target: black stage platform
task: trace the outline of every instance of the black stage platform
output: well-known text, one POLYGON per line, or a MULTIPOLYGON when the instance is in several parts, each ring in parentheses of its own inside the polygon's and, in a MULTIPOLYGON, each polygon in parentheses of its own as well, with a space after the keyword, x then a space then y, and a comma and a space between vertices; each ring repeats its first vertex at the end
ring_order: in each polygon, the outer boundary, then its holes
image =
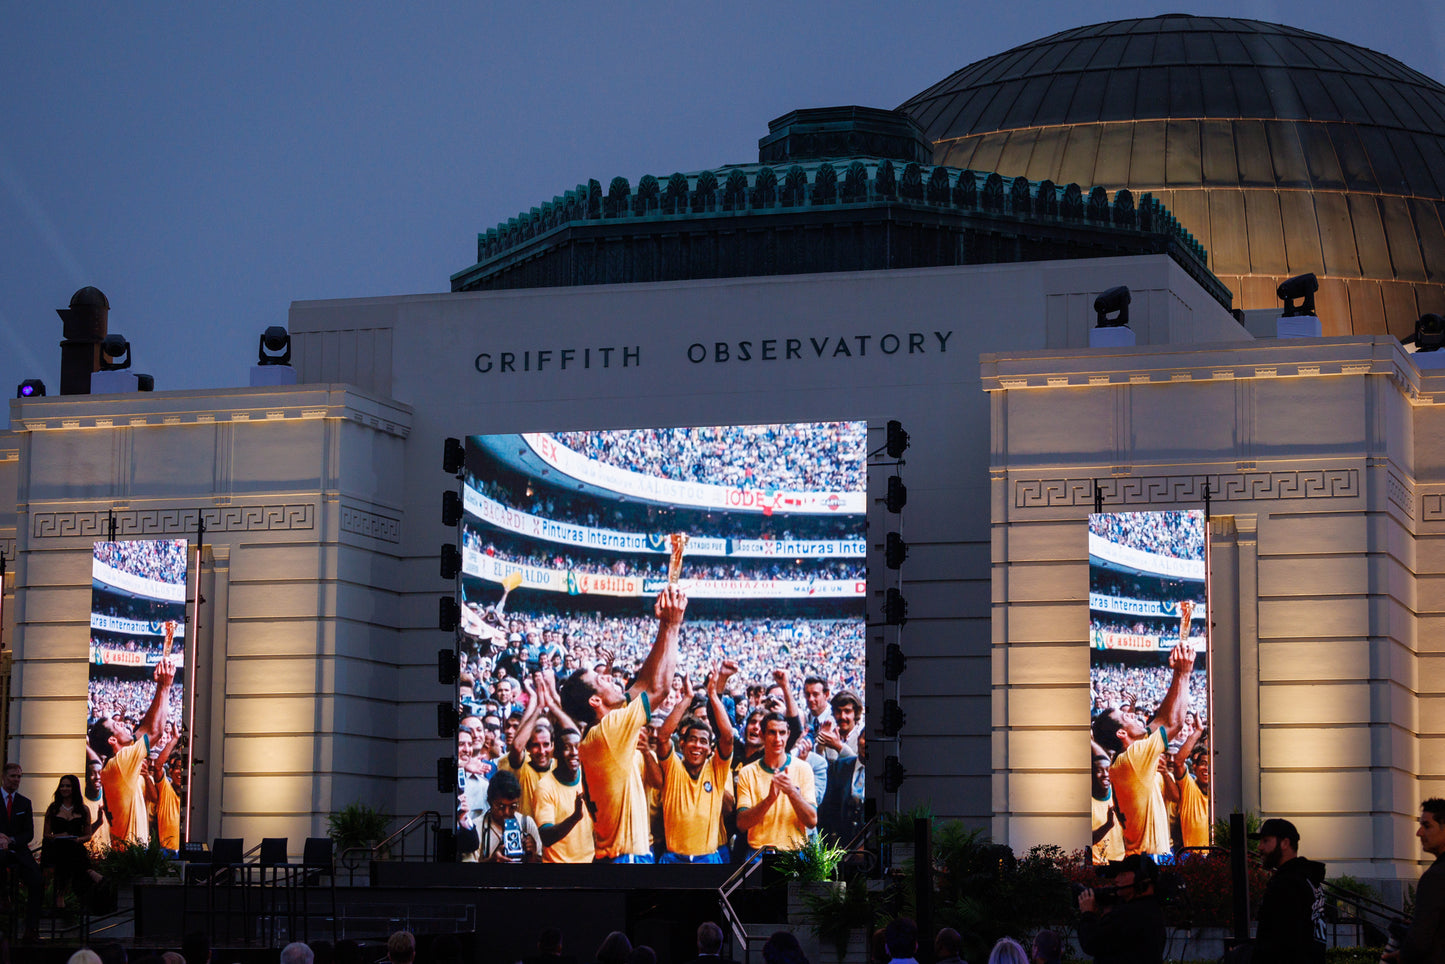
MULTIPOLYGON (((378 946, 394 930, 409 929, 423 941, 436 934, 460 934, 473 964, 510 964, 534 953, 537 936, 544 927, 561 927, 567 954, 589 961, 606 934, 618 929, 658 952, 659 964, 680 964, 695 956, 695 929, 704 919, 724 924, 718 890, 736 868, 724 866, 682 865, 596 866, 458 864, 390 861, 371 864, 369 885, 335 887, 336 915, 333 928, 331 887, 314 885, 306 889, 304 915, 300 888, 282 885, 186 886, 176 881, 136 886, 135 945, 174 948, 186 931, 207 930, 225 954, 214 958, 219 963, 275 960, 276 949, 293 939, 354 939, 378 946)), ((766 868, 732 897, 742 919, 752 922, 782 921, 784 914, 784 888, 763 885, 772 875, 766 868)), ((742 960, 742 950, 734 948, 733 959, 742 960)))

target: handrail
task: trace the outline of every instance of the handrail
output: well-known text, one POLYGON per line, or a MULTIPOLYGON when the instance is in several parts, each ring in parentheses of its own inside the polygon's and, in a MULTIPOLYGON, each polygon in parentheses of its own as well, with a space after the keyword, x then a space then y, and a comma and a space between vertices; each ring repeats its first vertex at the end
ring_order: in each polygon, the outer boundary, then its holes
MULTIPOLYGON (((769 846, 755 851, 719 886, 719 898, 723 914, 742 955, 742 964, 750 964, 750 945, 751 938, 732 905, 730 897, 761 867, 763 855, 777 853, 776 848, 769 846)), ((856 855, 865 856, 865 864, 876 859, 876 854, 859 844, 878 820, 876 815, 857 831, 847 844, 845 860, 856 855)))
POLYGON ((727 879, 719 888, 719 897, 724 916, 742 954, 742 964, 750 964, 749 936, 731 903, 730 897, 761 866, 763 855, 776 852, 774 847, 764 847, 753 852, 727 879))
MULTIPOLYGON (((397 849, 403 851, 405 842, 417 828, 435 829, 441 826, 441 815, 436 811, 427 809, 409 819, 402 825, 374 844, 348 847, 337 855, 337 863, 347 870, 349 881, 354 882, 355 872, 362 860, 372 861, 387 859, 394 845, 399 842, 403 845, 397 849)), ((434 834, 424 834, 420 860, 431 860, 434 834)), ((406 860, 405 853, 399 853, 395 859, 406 860)))
MULTIPOLYGON (((372 859, 382 859, 381 854, 390 850, 392 844, 399 840, 404 840, 417 826, 425 826, 440 825, 440 814, 433 810, 424 811, 409 819, 406 823, 372 846, 372 859)), ((427 858, 430 848, 429 842, 424 839, 423 844, 423 859, 427 858)))

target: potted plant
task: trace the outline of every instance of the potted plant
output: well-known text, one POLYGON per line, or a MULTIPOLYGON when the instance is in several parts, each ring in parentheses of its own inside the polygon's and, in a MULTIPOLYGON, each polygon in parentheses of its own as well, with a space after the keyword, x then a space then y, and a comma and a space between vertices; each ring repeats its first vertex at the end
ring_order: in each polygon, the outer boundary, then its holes
POLYGON ((374 846, 385 837, 390 820, 389 816, 366 804, 357 802, 348 805, 328 816, 328 833, 335 843, 338 857, 343 857, 348 849, 374 846))
MULTIPOLYGON (((158 839, 152 838, 147 846, 129 841, 114 842, 93 864, 93 868, 104 877, 103 891, 113 891, 118 907, 134 906, 134 884, 139 881, 154 882, 160 879, 177 875, 177 871, 171 859, 162 849, 158 839)), ((103 896, 99 901, 104 904, 109 902, 103 896)))
POLYGON ((849 961, 867 962, 868 958, 868 944, 877 918, 878 906, 865 878, 860 876, 850 880, 836 882, 835 886, 804 892, 803 897, 807 921, 821 945, 830 947, 835 951, 839 964, 849 961))

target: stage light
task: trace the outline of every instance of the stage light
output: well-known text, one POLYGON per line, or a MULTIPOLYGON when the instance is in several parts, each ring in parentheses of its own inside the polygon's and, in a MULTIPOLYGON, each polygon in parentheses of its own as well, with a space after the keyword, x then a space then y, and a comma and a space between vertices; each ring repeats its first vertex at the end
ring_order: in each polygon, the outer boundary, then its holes
POLYGON ((16 393, 16 398, 44 397, 47 393, 45 383, 39 379, 26 379, 17 386, 16 393))
POLYGON ((438 629, 444 631, 455 631, 460 621, 460 608, 456 599, 451 596, 444 596, 439 598, 438 619, 438 629))
POLYGON ((284 326, 268 326, 260 336, 258 347, 258 366, 276 365, 289 365, 291 358, 291 336, 284 326))
POLYGON ((463 504, 458 492, 448 490, 443 493, 442 502, 442 521, 445 526, 452 527, 457 526, 463 516, 463 504))
POLYGON ((910 434, 904 430, 900 421, 896 420, 889 420, 886 424, 886 440, 885 449, 888 456, 895 459, 899 458, 908 449, 910 442, 910 434))
POLYGON ((898 589, 889 587, 886 592, 883 610, 885 621, 888 625, 903 626, 907 621, 907 602, 898 589))
POLYGON ((459 667, 457 654, 455 650, 448 648, 439 649, 437 656, 438 682, 442 685, 450 685, 455 684, 458 678, 459 667))
POLYGON ((885 650, 884 661, 885 678, 890 681, 897 681, 907 667, 907 659, 899 645, 895 643, 889 643, 885 650))
POLYGON ((445 544, 441 546, 440 559, 440 577, 445 580, 454 580, 462 567, 462 555, 455 545, 445 544))
POLYGON ((1416 353, 1437 351, 1445 346, 1445 317, 1435 313, 1426 313, 1417 320, 1413 336, 1409 340, 1413 340, 1416 347, 1416 353))
POLYGON ((1299 315, 1316 315, 1316 309, 1314 296, 1319 287, 1318 279, 1314 273, 1306 273, 1286 279, 1277 286, 1277 297, 1285 303, 1282 317, 1293 317, 1299 315), (1303 299, 1299 305, 1295 305, 1295 299, 1303 299))
POLYGON ((436 782, 438 792, 450 794, 457 792, 457 761, 455 756, 436 758, 436 782))
POLYGON ((1128 286, 1121 285, 1109 289, 1098 295, 1094 302, 1097 328, 1128 327, 1129 323, 1128 308, 1132 299, 1128 286))
POLYGON ((137 392, 150 392, 154 391, 154 376, 149 374, 141 374, 137 373, 135 377, 137 381, 137 392))
POLYGON ((897 532, 890 532, 886 535, 884 556, 887 568, 897 570, 907 558, 909 553, 909 547, 897 532))
POLYGON ((897 756, 885 756, 882 776, 884 791, 888 793, 896 793, 906 778, 907 772, 902 766, 897 756))
POLYGON ((448 700, 436 703, 436 714, 437 736, 441 738, 455 736, 460 722, 460 715, 456 706, 448 700))
POLYGON ((122 335, 118 333, 110 333, 101 342, 101 352, 100 371, 114 371, 128 369, 131 364, 131 350, 128 340, 122 335))
POLYGON ((891 476, 888 480, 885 504, 887 511, 891 513, 898 513, 907 504, 907 488, 899 476, 891 476))
POLYGON ((896 737, 906 723, 906 715, 897 700, 892 699, 886 699, 882 709, 882 727, 885 737, 896 737))
POLYGON ((464 447, 460 439, 449 437, 444 441, 443 471, 450 475, 455 475, 462 469, 465 459, 464 447))

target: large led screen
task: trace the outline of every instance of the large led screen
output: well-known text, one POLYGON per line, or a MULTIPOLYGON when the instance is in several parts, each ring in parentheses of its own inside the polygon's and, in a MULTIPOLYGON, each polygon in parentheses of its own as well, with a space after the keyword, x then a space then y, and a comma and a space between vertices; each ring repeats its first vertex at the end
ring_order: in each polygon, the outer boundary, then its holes
POLYGON ((846 841, 861 826, 863 781, 866 423, 832 422, 473 436, 466 441, 462 524, 458 848, 463 860, 571 862, 724 862, 763 845, 797 850, 812 829, 846 841))
POLYGON ((187 795, 187 733, 182 712, 188 545, 186 539, 95 543, 93 553, 85 797, 92 819, 101 818, 89 842, 95 852, 123 841, 146 845, 154 838, 167 851, 179 850, 187 795))
POLYGON ((1209 804, 1211 761, 1207 659, 1208 615, 1205 517, 1199 510, 1093 514, 1089 518, 1092 835, 1092 858, 1099 864, 1139 852, 1160 856, 1210 844, 1211 813, 1209 804))

